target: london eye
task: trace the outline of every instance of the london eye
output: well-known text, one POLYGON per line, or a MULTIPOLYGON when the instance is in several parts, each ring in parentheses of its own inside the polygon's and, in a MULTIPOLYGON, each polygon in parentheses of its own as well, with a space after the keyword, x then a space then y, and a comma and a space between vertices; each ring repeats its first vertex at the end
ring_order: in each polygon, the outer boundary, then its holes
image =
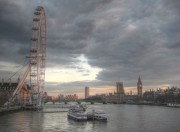
POLYGON ((32 28, 31 40, 30 47, 29 59, 30 75, 30 84, 31 88, 30 93, 30 101, 28 101, 32 104, 40 106, 42 105, 43 92, 44 88, 45 74, 46 54, 46 20, 44 8, 40 6, 38 6, 35 11, 34 14, 32 28))
POLYGON ((42 108, 43 100, 43 95, 45 78, 45 74, 46 54, 46 20, 44 8, 40 6, 38 6, 35 11, 34 14, 32 26, 30 46, 30 49, 28 57, 29 59, 29 65, 21 80, 19 81, 18 85, 14 91, 12 95, 9 99, 4 105, 10 104, 14 102, 18 97, 24 85, 26 80, 28 77, 28 75, 30 75, 29 80, 30 78, 30 84, 29 97, 27 101, 27 103, 31 105, 33 109, 34 108, 38 107, 42 108))

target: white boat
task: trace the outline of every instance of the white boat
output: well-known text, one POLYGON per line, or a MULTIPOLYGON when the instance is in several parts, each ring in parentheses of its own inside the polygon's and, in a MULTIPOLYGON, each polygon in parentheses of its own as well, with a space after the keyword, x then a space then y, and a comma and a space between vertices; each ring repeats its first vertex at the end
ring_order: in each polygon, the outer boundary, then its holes
POLYGON ((87 114, 83 109, 79 107, 74 107, 76 108, 70 108, 67 115, 69 119, 72 119, 76 121, 87 121, 87 114))
POLYGON ((101 110, 92 110, 92 112, 88 112, 87 115, 88 120, 94 120, 103 121, 107 121, 108 119, 108 118, 105 112, 101 110))
POLYGON ((180 104, 178 103, 168 103, 167 106, 170 107, 176 107, 180 108, 180 104))

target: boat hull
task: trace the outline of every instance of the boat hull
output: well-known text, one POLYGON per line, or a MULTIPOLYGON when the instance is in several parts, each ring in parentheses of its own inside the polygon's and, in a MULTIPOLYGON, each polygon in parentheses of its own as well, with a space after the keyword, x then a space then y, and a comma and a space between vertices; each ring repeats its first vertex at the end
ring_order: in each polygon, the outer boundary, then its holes
POLYGON ((82 117, 84 118, 80 117, 77 117, 72 115, 68 115, 68 119, 70 119, 81 122, 87 121, 87 117, 82 117))
POLYGON ((88 114, 87 116, 87 120, 91 121, 92 120, 102 121, 106 122, 107 121, 107 117, 103 117, 98 115, 99 116, 95 115, 93 117, 93 114, 88 114))
POLYGON ((101 118, 95 117, 95 120, 102 121, 106 122, 107 120, 107 118, 101 118))

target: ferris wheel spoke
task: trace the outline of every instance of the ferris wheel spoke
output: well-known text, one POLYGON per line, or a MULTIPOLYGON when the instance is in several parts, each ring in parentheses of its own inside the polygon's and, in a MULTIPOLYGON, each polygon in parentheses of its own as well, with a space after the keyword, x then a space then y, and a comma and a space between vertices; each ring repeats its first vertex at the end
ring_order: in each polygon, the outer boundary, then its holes
POLYGON ((37 105, 41 105, 42 95, 44 88, 45 72, 46 54, 46 19, 44 9, 44 8, 40 6, 38 7, 37 7, 34 13, 33 24, 32 29, 31 42, 31 46, 29 58, 31 67, 30 76, 31 89, 32 102, 36 104, 37 105), (38 93, 38 97, 37 99, 37 95, 38 93))

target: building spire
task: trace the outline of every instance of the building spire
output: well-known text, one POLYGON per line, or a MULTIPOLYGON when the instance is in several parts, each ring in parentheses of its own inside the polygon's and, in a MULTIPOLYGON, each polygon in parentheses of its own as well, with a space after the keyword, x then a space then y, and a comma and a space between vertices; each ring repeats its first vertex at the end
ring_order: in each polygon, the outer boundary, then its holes
POLYGON ((138 80, 138 84, 142 84, 140 76, 139 76, 138 80))
POLYGON ((141 99, 142 95, 142 84, 140 76, 139 76, 137 84, 137 93, 138 97, 140 97, 141 99))

